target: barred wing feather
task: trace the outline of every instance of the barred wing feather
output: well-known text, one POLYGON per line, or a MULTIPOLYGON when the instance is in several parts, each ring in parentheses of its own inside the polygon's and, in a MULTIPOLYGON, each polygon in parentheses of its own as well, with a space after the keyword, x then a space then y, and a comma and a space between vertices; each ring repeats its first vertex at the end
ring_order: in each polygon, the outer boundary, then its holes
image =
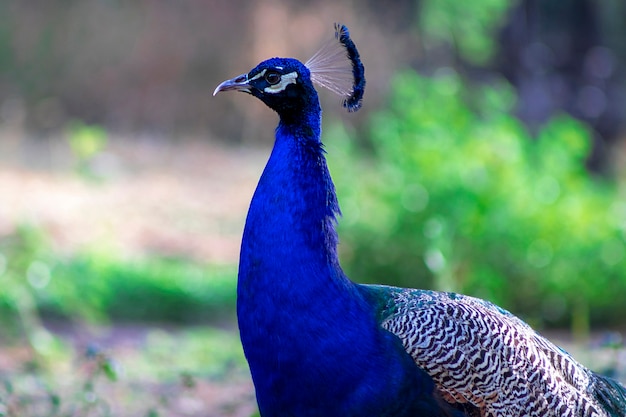
POLYGON ((479 408, 483 417, 525 416, 584 417, 601 417, 609 415, 597 400, 593 390, 598 376, 578 363, 568 354, 541 336, 525 323, 510 313, 486 301, 471 297, 448 293, 387 287, 377 287, 388 293, 387 303, 382 312, 382 327, 395 334, 402 340, 405 348, 419 366, 431 375, 444 399, 451 403, 469 403, 479 408))

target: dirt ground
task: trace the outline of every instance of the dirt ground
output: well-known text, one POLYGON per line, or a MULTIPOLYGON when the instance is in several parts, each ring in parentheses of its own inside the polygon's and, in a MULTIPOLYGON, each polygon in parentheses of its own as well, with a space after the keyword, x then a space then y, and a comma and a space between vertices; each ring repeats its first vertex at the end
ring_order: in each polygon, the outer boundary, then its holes
POLYGON ((130 253, 144 252, 189 257, 211 263, 232 264, 237 261, 240 240, 247 207, 269 151, 265 149, 235 148, 199 140, 174 143, 154 139, 118 138, 111 140, 107 149, 87 163, 88 176, 77 173, 78 162, 73 160, 68 147, 61 141, 28 140, 9 144, 0 134, 0 195, 3 201, 0 205, 0 236, 22 221, 40 227, 49 233, 57 249, 71 252, 98 245, 130 253))
MULTIPOLYGON (((61 417, 155 417, 160 416, 183 417, 250 417, 257 411, 252 383, 242 358, 233 359, 226 353, 218 353, 219 358, 212 358, 217 341, 205 335, 200 338, 207 344, 190 347, 190 340, 198 337, 189 335, 189 329, 164 328, 154 325, 118 325, 97 329, 72 329, 66 323, 47 326, 64 347, 61 352, 51 348, 37 356, 27 344, 0 345, 0 415, 10 417, 33 417, 38 416, 61 417), (51 398, 56 398, 56 405, 52 404, 51 398)), ((238 343, 235 331, 230 334, 219 335, 229 344, 238 343)))

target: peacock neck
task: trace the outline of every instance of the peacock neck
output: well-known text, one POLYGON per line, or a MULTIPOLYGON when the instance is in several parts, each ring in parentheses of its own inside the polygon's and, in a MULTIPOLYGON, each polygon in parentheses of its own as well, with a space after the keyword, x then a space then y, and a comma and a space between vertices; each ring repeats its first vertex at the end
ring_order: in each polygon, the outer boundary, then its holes
POLYGON ((302 265, 326 270, 324 276, 340 274, 336 250, 337 242, 335 224, 339 209, 334 187, 328 170, 320 137, 321 111, 305 113, 306 120, 282 119, 277 129, 274 147, 251 202, 243 237, 240 267, 240 279, 273 279, 279 277, 281 281, 297 278, 302 272, 302 265))

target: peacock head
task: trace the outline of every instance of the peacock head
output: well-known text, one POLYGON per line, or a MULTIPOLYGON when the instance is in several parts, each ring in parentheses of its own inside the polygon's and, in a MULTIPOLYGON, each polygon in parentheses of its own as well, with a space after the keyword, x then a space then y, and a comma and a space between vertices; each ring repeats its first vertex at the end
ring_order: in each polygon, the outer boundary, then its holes
POLYGON ((214 95, 221 91, 240 91, 248 93, 258 98, 281 115, 294 111, 301 111, 311 102, 316 103, 317 95, 311 81, 310 72, 305 65, 296 59, 288 58, 273 58, 262 62, 248 73, 223 82, 216 88, 214 95))
POLYGON ((327 88, 343 97, 343 106, 352 112, 360 109, 365 86, 364 68, 355 45, 351 40, 346 26, 335 24, 335 38, 326 44, 310 59, 305 64, 293 58, 273 58, 262 62, 249 72, 225 81, 218 85, 213 94, 214 95, 222 91, 240 91, 248 93, 258 98, 282 116, 305 110, 311 105, 318 105, 317 95, 313 84, 327 88))

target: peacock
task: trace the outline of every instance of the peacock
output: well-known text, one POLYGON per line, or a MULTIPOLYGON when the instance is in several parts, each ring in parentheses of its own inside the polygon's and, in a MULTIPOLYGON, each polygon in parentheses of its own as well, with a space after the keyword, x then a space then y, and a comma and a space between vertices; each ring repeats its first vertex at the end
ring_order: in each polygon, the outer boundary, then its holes
POLYGON ((512 314, 490 302, 459 294, 377 285, 360 285, 350 280, 343 272, 338 258, 336 225, 340 210, 321 140, 321 107, 314 85, 325 87, 340 95, 348 112, 360 109, 365 88, 364 67, 346 26, 335 24, 335 35, 307 63, 291 58, 270 58, 248 72, 218 85, 214 92, 239 91, 253 95, 279 114, 273 148, 250 204, 242 239, 237 290, 237 314, 241 340, 250 369, 260 413, 262 417, 356 417, 479 416, 488 417, 521 416, 587 417, 626 416, 626 389, 619 383, 590 371, 512 314))

